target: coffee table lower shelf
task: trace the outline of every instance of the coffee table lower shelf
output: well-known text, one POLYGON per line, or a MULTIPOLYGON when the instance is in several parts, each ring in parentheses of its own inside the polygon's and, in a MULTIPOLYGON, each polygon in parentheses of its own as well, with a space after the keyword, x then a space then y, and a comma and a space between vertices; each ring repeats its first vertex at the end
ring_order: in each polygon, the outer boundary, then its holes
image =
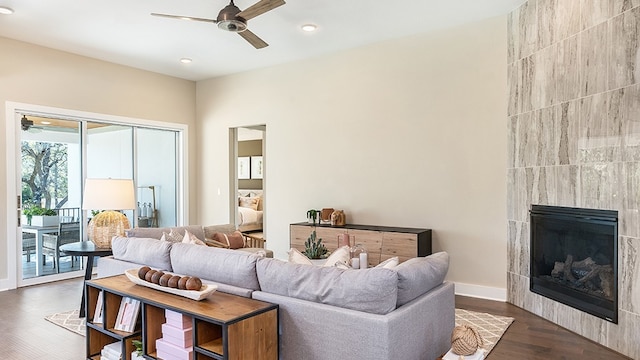
POLYGON ((87 334, 86 348, 87 359, 99 360, 101 352, 105 345, 121 341, 120 349, 123 360, 131 360, 131 353, 135 351, 134 340, 142 341, 144 359, 157 359, 156 340, 163 337, 162 326, 166 321, 166 310, 180 313, 192 323, 193 351, 191 359, 195 360, 228 359, 278 359, 279 340, 278 335, 278 305, 219 292, 214 293, 206 299, 197 301, 134 284, 122 275, 88 281, 85 286, 87 317, 87 334), (121 301, 126 297, 139 300, 141 304, 138 322, 133 332, 113 330, 121 301), (103 311, 101 319, 93 319, 99 296, 101 298, 103 311))

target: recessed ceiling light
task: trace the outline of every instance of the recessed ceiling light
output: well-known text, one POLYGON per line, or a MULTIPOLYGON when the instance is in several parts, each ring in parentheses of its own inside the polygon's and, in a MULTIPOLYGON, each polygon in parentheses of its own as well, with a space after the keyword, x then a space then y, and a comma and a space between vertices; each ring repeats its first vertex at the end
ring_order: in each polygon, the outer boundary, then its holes
POLYGON ((188 58, 181 58, 180 61, 182 63, 187 64, 192 62, 192 59, 188 58))
POLYGON ((301 29, 306 32, 312 32, 316 30, 317 29, 317 25, 313 24, 306 24, 301 26, 301 29))
POLYGON ((14 12, 11 8, 5 7, 0 7, 0 14, 4 14, 6 15, 13 14, 14 12))
POLYGON ((45 125, 49 125, 52 123, 49 121, 41 121, 41 124, 45 125))

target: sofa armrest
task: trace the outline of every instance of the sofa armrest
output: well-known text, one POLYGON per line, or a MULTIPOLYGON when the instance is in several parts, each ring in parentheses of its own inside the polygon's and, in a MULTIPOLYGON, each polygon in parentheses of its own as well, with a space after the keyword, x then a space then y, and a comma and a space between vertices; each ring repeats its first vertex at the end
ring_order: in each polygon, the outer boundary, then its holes
POLYGON ((455 322, 455 304, 454 285, 446 282, 427 293, 385 315, 372 314, 259 291, 252 293, 254 299, 279 304, 280 334, 280 360, 307 359, 312 360, 337 359, 369 360, 374 359, 425 359, 432 360, 445 353, 450 348, 450 338, 455 322))

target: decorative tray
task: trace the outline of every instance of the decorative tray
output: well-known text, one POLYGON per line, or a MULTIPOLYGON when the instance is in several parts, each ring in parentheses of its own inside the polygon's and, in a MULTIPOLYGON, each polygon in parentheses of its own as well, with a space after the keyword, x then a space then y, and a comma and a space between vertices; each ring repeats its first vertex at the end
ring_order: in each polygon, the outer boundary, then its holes
MULTIPOLYGON (((161 291, 185 297, 191 299, 199 301, 205 299, 210 295, 217 290, 217 285, 203 284, 199 291, 193 290, 184 290, 162 286, 154 283, 143 280, 138 277, 138 268, 134 269, 125 270, 125 274, 128 278, 131 281, 135 284, 155 289, 161 291)), ((169 272, 164 272, 167 273, 174 274, 169 272)))

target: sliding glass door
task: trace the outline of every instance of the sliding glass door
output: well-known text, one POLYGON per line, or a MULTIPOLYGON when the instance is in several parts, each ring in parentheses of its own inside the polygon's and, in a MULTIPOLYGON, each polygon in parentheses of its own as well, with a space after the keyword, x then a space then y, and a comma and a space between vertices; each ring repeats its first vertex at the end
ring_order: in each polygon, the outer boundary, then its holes
POLYGON ((21 209, 22 240, 19 249, 23 259, 18 266, 23 280, 36 277, 78 271, 82 269, 82 263, 79 259, 60 253, 58 247, 62 244, 81 240, 80 222, 81 216, 82 152, 80 122, 74 121, 46 118, 34 116, 21 116, 20 123, 22 131, 20 139, 21 209), (66 229, 62 234, 59 229, 62 225, 66 229))
POLYGON ((60 242, 74 242, 86 240, 86 225, 94 214, 82 210, 82 192, 85 178, 95 178, 134 179, 136 185, 137 209, 123 211, 132 226, 149 227, 176 226, 179 220, 179 185, 180 173, 178 166, 180 131, 87 120, 62 120, 58 118, 19 114, 21 130, 20 180, 21 184, 21 222, 18 226, 22 235, 19 258, 17 269, 20 276, 19 286, 83 275, 82 260, 58 252, 60 242), (40 213, 50 213, 48 222, 42 223, 40 213), (61 232, 59 224, 64 224, 65 230, 61 232))
POLYGON ((178 133, 174 131, 144 128, 137 128, 135 133, 136 153, 136 173, 138 210, 137 227, 167 227, 177 225, 178 173, 178 155, 178 133))

